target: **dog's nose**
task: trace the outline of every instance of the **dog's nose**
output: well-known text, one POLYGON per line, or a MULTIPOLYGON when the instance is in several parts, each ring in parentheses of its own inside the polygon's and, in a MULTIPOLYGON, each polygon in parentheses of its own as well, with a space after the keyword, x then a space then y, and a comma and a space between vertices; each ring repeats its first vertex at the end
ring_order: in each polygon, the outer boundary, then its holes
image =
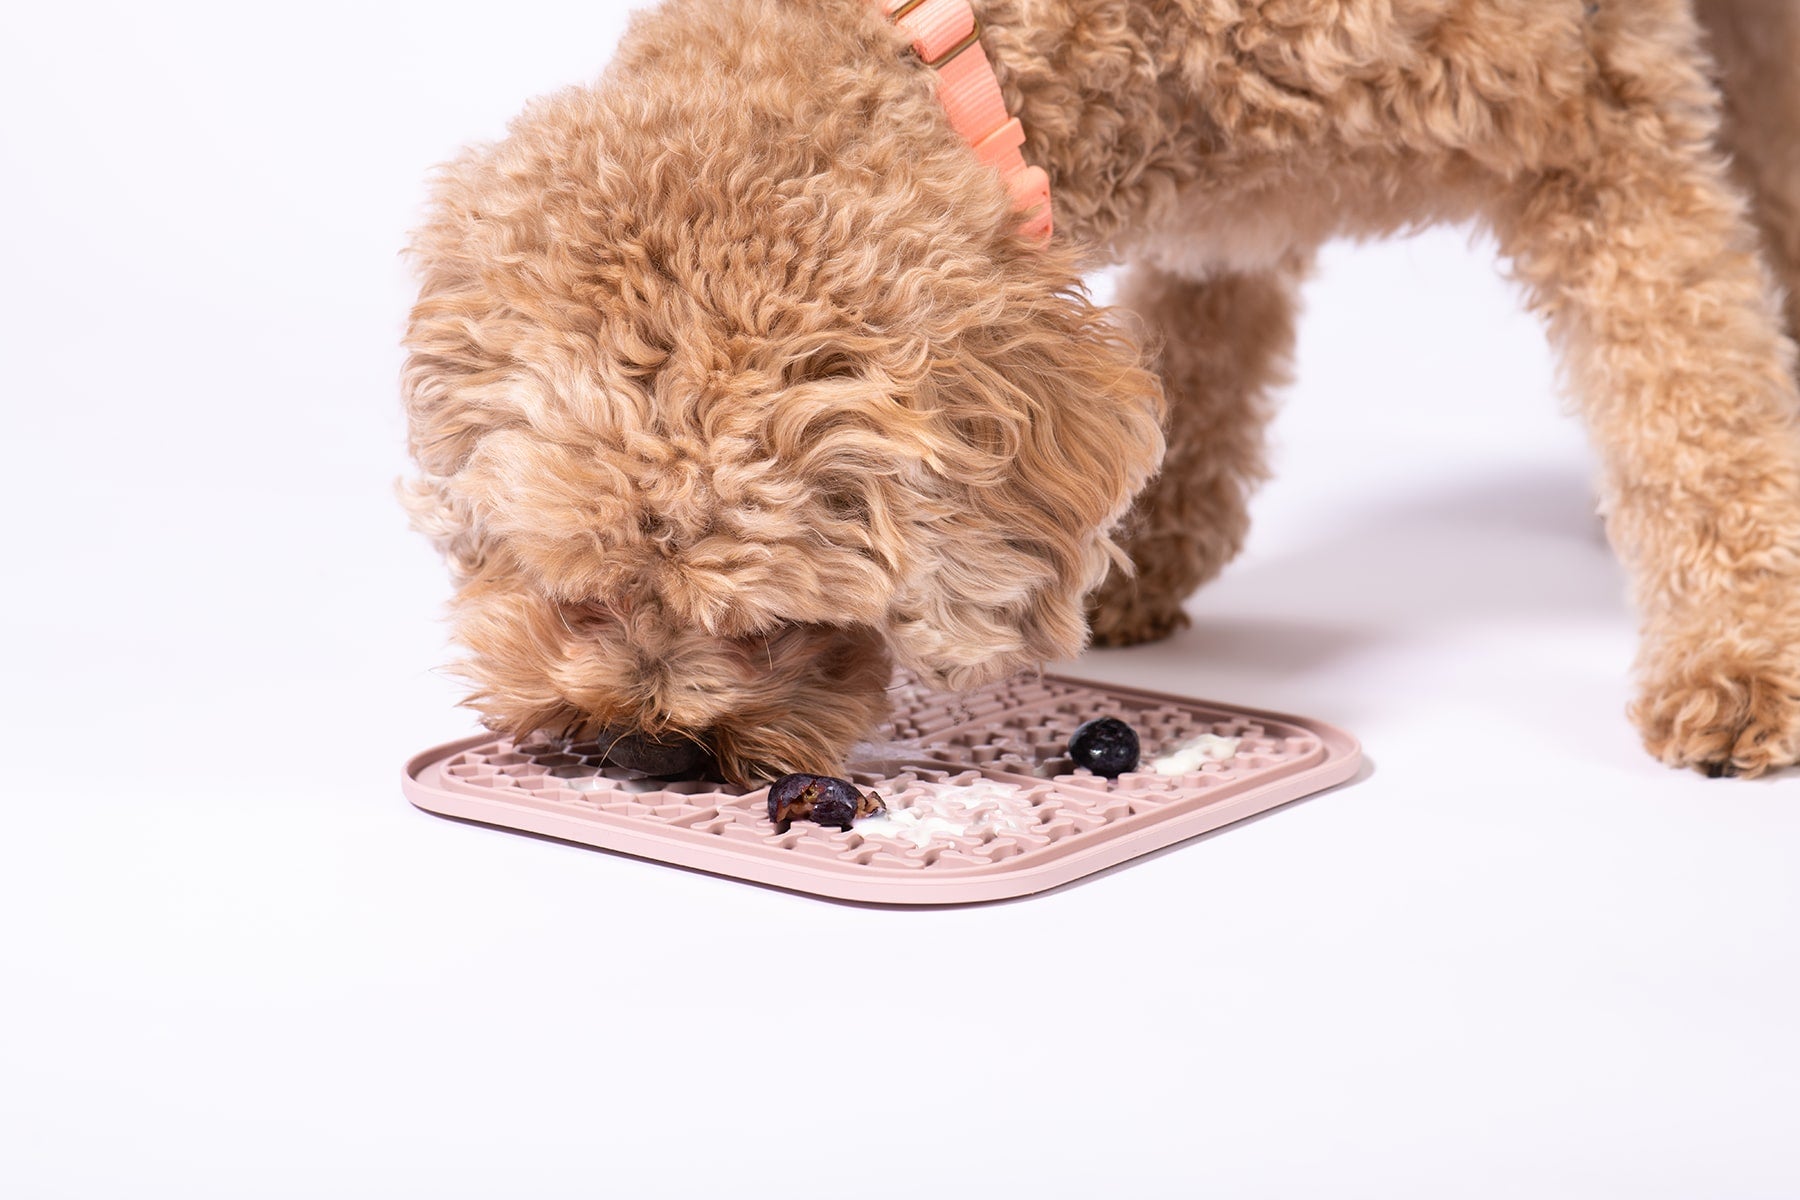
POLYGON ((683 738, 658 738, 639 731, 602 734, 601 741, 611 740, 605 751, 605 759, 609 764, 653 776, 666 778, 692 773, 705 764, 709 757, 705 747, 696 740, 683 738))

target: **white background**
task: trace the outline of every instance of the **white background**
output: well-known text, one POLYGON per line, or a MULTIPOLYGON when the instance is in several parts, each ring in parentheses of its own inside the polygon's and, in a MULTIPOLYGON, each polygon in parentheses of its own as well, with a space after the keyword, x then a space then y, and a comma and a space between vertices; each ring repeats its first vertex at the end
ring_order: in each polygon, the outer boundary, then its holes
POLYGON ((1037 899, 933 912, 841 905, 426 816, 399 795, 402 761, 472 728, 443 675, 445 575, 390 495, 405 466, 395 378, 410 281, 398 256, 431 167, 468 139, 495 137, 526 97, 595 75, 623 28, 620 5, 588 4, 18 5, 0 16, 0 335, 6 529, 0 843, 0 1192, 12 1197, 621 1196, 1795 1197, 1800 791, 1794 778, 1716 782, 1654 765, 1623 719, 1634 626, 1592 510, 1590 453, 1558 402, 1543 341, 1480 246, 1456 231, 1328 255, 1317 280, 1252 544, 1172 644, 1084 658, 1077 673, 1322 717, 1360 734, 1373 767, 1357 783, 1037 899))

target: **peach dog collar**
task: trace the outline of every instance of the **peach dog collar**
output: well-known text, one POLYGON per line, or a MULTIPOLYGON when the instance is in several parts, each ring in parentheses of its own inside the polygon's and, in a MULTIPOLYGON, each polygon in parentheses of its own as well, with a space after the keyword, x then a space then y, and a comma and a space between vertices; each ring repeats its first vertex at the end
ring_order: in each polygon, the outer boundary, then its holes
POLYGON ((1053 229, 1048 175, 1041 167, 1026 164, 1020 151, 1025 137, 1020 121, 1007 112, 995 72, 980 42, 981 25, 967 0, 873 0, 912 40, 913 49, 938 75, 939 94, 953 127, 973 148, 981 160, 999 171, 1017 207, 1029 213, 1019 232, 1036 240, 1048 240, 1053 229))

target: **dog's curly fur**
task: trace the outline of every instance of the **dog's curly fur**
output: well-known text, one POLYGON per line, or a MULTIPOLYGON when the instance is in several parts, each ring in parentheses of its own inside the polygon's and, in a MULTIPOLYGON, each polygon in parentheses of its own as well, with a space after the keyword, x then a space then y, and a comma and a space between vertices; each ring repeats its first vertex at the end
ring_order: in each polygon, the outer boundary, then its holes
POLYGON ((1720 149, 1720 101, 1702 28, 1684 0, 975 0, 1008 102, 1053 181, 1059 235, 1046 250, 1022 241, 1002 185, 948 126, 931 75, 867 0, 670 0, 637 18, 601 82, 536 102, 499 145, 472 150, 440 176, 431 218, 413 242, 424 285, 407 334, 406 405, 419 475, 405 490, 415 521, 444 551, 460 586, 454 613, 478 710, 497 730, 630 730, 702 740, 735 779, 834 766, 878 717, 894 663, 955 689, 1077 652, 1089 634, 1112 644, 1163 636, 1182 623, 1181 601, 1240 547, 1272 388, 1287 369, 1297 283, 1323 240, 1471 218, 1489 226, 1556 335, 1605 465, 1605 510, 1646 621, 1637 722, 1663 761, 1753 774, 1800 756, 1800 401, 1775 278, 1800 295, 1800 19, 1789 0, 1701 0, 1725 75, 1737 180, 1720 149), (1107 261, 1133 262, 1121 319, 1088 302, 1080 273, 1107 261))

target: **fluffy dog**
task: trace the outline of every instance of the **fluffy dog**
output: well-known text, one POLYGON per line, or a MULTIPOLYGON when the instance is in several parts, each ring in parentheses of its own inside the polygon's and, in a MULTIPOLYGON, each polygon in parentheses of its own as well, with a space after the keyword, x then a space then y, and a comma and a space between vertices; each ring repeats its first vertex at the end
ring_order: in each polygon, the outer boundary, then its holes
POLYGON ((953 690, 1075 654, 1089 638, 1117 645, 1166 635, 1183 622, 1181 601, 1240 548, 1269 400, 1289 361, 1295 284, 1324 240, 1473 218, 1489 227, 1554 333, 1604 465, 1604 512, 1644 620, 1636 723, 1662 761, 1750 775, 1800 756, 1800 399, 1780 289, 1800 296, 1800 8, 1786 0, 1536 0, 975 0, 1007 104, 1053 183, 1057 236, 1045 247, 1025 238, 1001 180, 950 127, 931 71, 869 0, 670 0, 636 19, 601 82, 536 101, 499 144, 472 150, 444 171, 414 245, 423 291, 409 323, 404 393, 419 476, 404 489, 415 523, 444 551, 459 586, 453 614, 476 707, 492 729, 608 735, 627 765, 701 746, 735 780, 834 767, 879 717, 894 664, 953 690), (1081 272, 1127 260, 1129 322, 1089 303, 1081 272), (1720 141, 1722 103, 1698 14, 1711 24, 1732 119, 1720 141))

